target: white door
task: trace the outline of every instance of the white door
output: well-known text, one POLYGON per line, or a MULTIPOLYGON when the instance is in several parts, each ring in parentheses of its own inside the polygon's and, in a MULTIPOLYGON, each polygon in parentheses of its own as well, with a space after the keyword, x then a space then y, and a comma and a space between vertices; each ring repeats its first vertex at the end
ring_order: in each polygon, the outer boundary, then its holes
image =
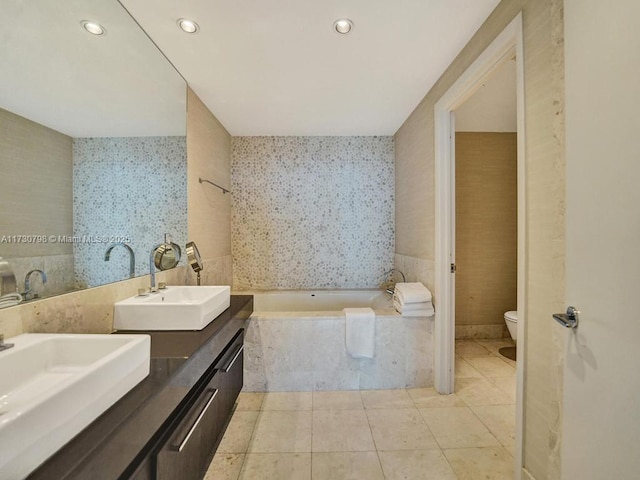
POLYGON ((565 0, 565 34, 567 190, 566 261, 567 303, 581 310, 578 329, 566 331, 562 444, 562 478, 568 480, 640 479, 640 29, 637 24, 640 14, 640 2, 636 0, 565 0))

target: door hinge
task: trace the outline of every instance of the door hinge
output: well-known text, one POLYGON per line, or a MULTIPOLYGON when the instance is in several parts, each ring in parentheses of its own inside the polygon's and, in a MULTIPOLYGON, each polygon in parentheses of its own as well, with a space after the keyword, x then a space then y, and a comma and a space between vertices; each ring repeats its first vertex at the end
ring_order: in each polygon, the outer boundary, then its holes
POLYGON ((451 273, 456 273, 456 265, 455 263, 451 263, 450 266, 451 270, 451 273))

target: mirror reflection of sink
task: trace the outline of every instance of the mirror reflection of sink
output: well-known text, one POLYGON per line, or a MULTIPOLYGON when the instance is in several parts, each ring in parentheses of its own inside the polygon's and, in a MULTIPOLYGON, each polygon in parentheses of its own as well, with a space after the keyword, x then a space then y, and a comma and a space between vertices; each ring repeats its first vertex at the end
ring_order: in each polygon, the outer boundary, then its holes
POLYGON ((230 306, 230 286, 171 286, 163 290, 143 296, 137 296, 115 303, 114 312, 114 328, 118 330, 201 330, 230 306))
POLYGON ((95 419, 149 374, 150 358, 150 337, 146 335, 36 334, 24 334, 6 340, 15 346, 0 353, 0 478, 13 479, 23 478, 95 419))

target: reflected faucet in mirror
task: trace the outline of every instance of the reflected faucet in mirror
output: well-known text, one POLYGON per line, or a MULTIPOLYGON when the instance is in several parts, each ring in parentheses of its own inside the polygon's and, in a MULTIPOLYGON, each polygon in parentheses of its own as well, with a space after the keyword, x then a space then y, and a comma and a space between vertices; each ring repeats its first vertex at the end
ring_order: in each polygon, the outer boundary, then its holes
POLYGON ((38 294, 32 291, 31 283, 30 282, 30 278, 33 273, 39 273, 43 284, 47 284, 47 276, 45 272, 39 269, 33 269, 28 272, 25 277, 24 287, 24 291, 22 295, 26 301, 38 297, 38 294))
POLYGON ((129 255, 129 278, 135 278, 135 255, 133 250, 129 244, 123 242, 111 243, 105 252, 104 261, 109 261, 110 259, 111 252, 115 247, 120 245, 124 247, 128 251, 129 255))

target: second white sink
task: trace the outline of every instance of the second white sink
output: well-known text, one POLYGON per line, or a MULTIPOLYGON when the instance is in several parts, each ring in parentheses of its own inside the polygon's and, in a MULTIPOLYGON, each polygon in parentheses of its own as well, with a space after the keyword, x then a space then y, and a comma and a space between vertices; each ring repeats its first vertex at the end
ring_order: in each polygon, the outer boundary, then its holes
POLYGON ((7 340, 15 346, 0 353, 0 478, 10 480, 21 479, 72 438, 149 374, 150 337, 146 335, 33 334, 24 334, 7 340))
POLYGON ((204 328, 220 314, 230 306, 230 286, 171 286, 161 291, 144 296, 136 296, 116 303, 114 309, 114 328, 118 330, 200 330, 204 328))

